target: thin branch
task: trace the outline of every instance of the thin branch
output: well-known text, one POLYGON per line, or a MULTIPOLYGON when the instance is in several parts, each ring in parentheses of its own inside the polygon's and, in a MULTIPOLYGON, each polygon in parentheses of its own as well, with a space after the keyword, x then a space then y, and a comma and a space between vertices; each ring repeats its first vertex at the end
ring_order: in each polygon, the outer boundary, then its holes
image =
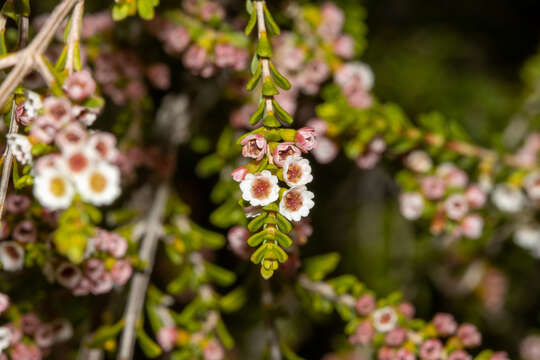
POLYGON ((74 9, 73 14, 71 20, 71 25, 69 35, 67 40, 67 44, 68 48, 66 60, 66 68, 69 74, 73 73, 74 65, 75 49, 79 42, 80 38, 80 32, 82 27, 82 23, 84 8, 84 0, 79 0, 74 9))
MULTIPOLYGON (((4 213, 5 200, 7 195, 13 162, 13 153, 11 148, 7 143, 3 159, 2 175, 0 179, 0 222, 4 213)), ((20 48, 25 46, 28 40, 29 24, 28 17, 21 16, 18 23, 18 40, 17 47, 20 48)), ((8 135, 18 133, 18 123, 16 117, 16 103, 14 99, 12 102, 9 128, 8 135)), ((3 25, 5 27, 5 21, 3 25)))
POLYGON ((71 10, 79 0, 63 0, 53 11, 40 31, 32 41, 29 46, 24 49, 18 51, 15 55, 17 59, 15 66, 0 86, 0 107, 2 107, 10 97, 15 89, 23 79, 33 68, 36 57, 42 55, 47 48, 57 30, 61 26, 62 22, 71 10))
POLYGON ((125 323, 124 329, 122 335, 117 359, 122 360, 128 360, 132 359, 136 330, 145 299, 145 297, 154 263, 155 254, 162 227, 162 220, 164 215, 165 207, 169 194, 169 185, 165 183, 160 185, 157 191, 154 202, 150 211, 146 225, 147 226, 146 233, 143 239, 139 255, 140 259, 147 264, 145 271, 137 274, 133 277, 124 317, 125 323))
POLYGON ((34 63, 34 67, 36 71, 38 71, 45 81, 49 87, 52 87, 55 81, 55 78, 45 63, 42 55, 39 55, 35 57, 34 63))
POLYGON ((353 296, 349 294, 345 294, 341 295, 337 294, 331 286, 323 282, 316 282, 311 280, 304 274, 299 276, 299 284, 306 289, 315 293, 316 293, 329 300, 349 307, 354 308, 356 304, 356 300, 353 296))

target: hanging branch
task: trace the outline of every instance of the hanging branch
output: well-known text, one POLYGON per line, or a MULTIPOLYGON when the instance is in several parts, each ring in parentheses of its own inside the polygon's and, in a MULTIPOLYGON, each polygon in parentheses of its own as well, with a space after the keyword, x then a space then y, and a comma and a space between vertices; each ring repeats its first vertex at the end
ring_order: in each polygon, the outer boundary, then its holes
MULTIPOLYGON (((2 158, 4 165, 2 169, 2 176, 0 180, 0 220, 2 219, 8 187, 9 187, 9 181, 11 174, 13 159, 13 152, 9 145, 6 144, 6 148, 2 158)), ((21 16, 18 23, 18 37, 17 50, 25 46, 28 40, 29 26, 29 17, 21 16)), ((16 117, 16 104, 14 99, 11 107, 10 122, 8 136, 18 132, 18 123, 16 117)), ((6 18, 2 16, 1 25, 2 29, 5 28, 5 24, 6 18)))

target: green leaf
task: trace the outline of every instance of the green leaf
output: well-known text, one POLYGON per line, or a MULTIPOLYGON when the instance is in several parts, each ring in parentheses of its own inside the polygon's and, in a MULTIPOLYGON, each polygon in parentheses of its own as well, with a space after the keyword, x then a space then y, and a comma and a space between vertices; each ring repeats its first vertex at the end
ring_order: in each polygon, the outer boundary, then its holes
POLYGON ((225 312, 229 313, 237 311, 244 306, 247 300, 246 292, 244 288, 238 287, 220 299, 220 308, 225 312))
POLYGON ((279 92, 275 85, 274 84, 270 79, 264 79, 262 91, 263 96, 268 97, 274 96, 279 94, 279 92))
POLYGON ((91 341, 90 342, 89 346, 93 348, 102 348, 107 341, 114 338, 123 330, 124 326, 124 321, 122 320, 113 325, 109 326, 103 326, 98 329, 95 333, 91 341))
POLYGON ((80 53, 80 44, 78 41, 75 43, 74 50, 74 60, 73 58, 74 64, 74 70, 77 71, 81 71, 82 69, 82 63, 80 53))
POLYGON ((267 232, 266 231, 262 231, 260 232, 255 234, 250 237, 247 241, 248 245, 252 247, 255 247, 262 243, 267 236, 267 232))
POLYGON ((88 99, 84 101, 83 105, 86 107, 94 109, 98 109, 102 108, 105 104, 105 101, 103 97, 97 96, 93 96, 88 99))
POLYGON ((262 244, 252 255, 251 258, 250 258, 253 263, 257 264, 261 263, 262 260, 266 254, 267 250, 267 246, 266 244, 262 244))
POLYGON ((268 31, 273 35, 279 35, 280 33, 280 29, 279 27, 273 18, 265 3, 263 3, 264 15, 264 16, 268 31))
POLYGON ((286 252, 278 245, 274 245, 272 250, 274 254, 276 259, 281 263, 283 263, 287 260, 288 256, 286 252))
POLYGON ((246 10, 248 14, 252 14, 254 11, 253 1, 251 0, 246 0, 246 10))
POLYGON ((311 279, 315 281, 319 281, 325 278, 329 273, 333 272, 339 263, 340 259, 340 255, 337 253, 329 253, 326 254, 315 256, 304 260, 304 270, 307 275, 311 279))
POLYGON ((153 19, 153 18, 155 14, 154 10, 155 4, 154 6, 154 1, 150 0, 138 0, 137 3, 137 9, 140 16, 144 19, 148 20, 153 19))
POLYGON ((225 348, 230 349, 234 347, 234 340, 225 325, 222 319, 219 319, 216 325, 216 332, 222 343, 225 347, 225 348))
POLYGON ((263 125, 266 127, 273 128, 278 128, 282 125, 281 124, 277 118, 273 114, 269 114, 269 115, 265 117, 263 121, 263 125))
POLYGON ((265 106, 265 101, 263 100, 262 102, 261 100, 257 109, 251 116, 249 120, 249 121, 251 125, 256 125, 262 118, 264 114, 265 106))
POLYGON ((212 154, 205 157, 197 164, 196 168, 196 172, 199 176, 204 178, 212 175, 220 171, 224 164, 224 160, 216 154, 212 154))
POLYGON ((192 275, 192 272, 187 270, 183 270, 178 277, 177 277, 167 285, 167 291, 171 294, 176 295, 181 293, 188 289, 192 275))
POLYGON ((295 354, 289 347, 289 346, 284 343, 281 343, 280 345, 281 351, 283 355, 286 360, 303 360, 305 359, 295 354))
POLYGON ((252 91, 257 85, 261 77, 262 67, 260 63, 259 63, 255 72, 255 73, 249 81, 246 86, 246 88, 248 91, 252 91))
POLYGON ((277 213, 277 224, 281 231, 282 231, 286 233, 290 233, 292 230, 292 225, 289 221, 289 220, 279 213, 277 213))
POLYGON ((290 90, 291 86, 290 82, 281 74, 279 72, 272 62, 270 61, 269 61, 272 78, 279 87, 285 90, 290 90))
POLYGON ((264 58, 268 58, 272 57, 273 52, 272 49, 270 42, 266 34, 262 33, 260 36, 257 47, 257 52, 258 56, 264 58))
POLYGON ((207 262, 205 264, 206 275, 217 284, 221 286, 229 286, 236 281, 236 275, 232 272, 214 264, 207 262))
POLYGON ((67 46, 65 46, 57 61, 55 65, 55 70, 58 71, 62 71, 64 68, 66 64, 67 54, 67 46))
MULTIPOLYGON (((250 18, 248 24, 246 25, 245 32, 246 36, 250 35, 250 34, 253 30, 257 22, 257 15, 255 11, 252 11, 250 15, 250 18)), ((249 4, 251 2, 248 0, 249 4)), ((253 5, 252 6, 253 8, 253 5)))
POLYGON ((292 240, 289 236, 285 234, 278 230, 276 230, 276 238, 281 246, 285 248, 287 248, 291 246, 293 241, 292 240))
POLYGON ((248 226, 248 230, 252 233, 254 233, 260 229, 264 223, 265 218, 269 215, 265 212, 255 218, 249 222, 248 226))
POLYGON ((144 331, 142 328, 138 328, 136 331, 138 343, 147 358, 156 358, 162 354, 162 351, 159 345, 152 340, 144 331))
POLYGON ((289 125, 293 124, 293 119, 291 115, 284 109, 283 109, 275 99, 274 100, 273 98, 272 103, 277 114, 280 119, 285 123, 289 125))

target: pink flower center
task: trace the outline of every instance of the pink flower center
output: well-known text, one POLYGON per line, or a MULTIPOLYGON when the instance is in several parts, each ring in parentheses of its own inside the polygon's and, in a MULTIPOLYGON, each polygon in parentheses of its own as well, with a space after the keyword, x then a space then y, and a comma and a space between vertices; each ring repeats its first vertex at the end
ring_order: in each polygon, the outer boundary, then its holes
POLYGON ((86 168, 87 167, 89 162, 86 156, 80 153, 76 153, 70 157, 68 161, 69 165, 69 168, 74 172, 79 172, 86 168))
POLYGON ((270 193, 272 186, 268 179, 264 178, 259 178, 254 180, 251 189, 252 194, 254 198, 259 199, 263 199, 267 198, 270 194, 270 193))
POLYGON ((299 182, 302 176, 302 168, 297 164, 291 164, 288 168, 287 173, 287 177, 290 182, 295 183, 299 182))
POLYGON ((296 191, 289 191, 285 196, 285 207, 290 211, 295 212, 299 210, 302 206, 303 205, 303 201, 302 197, 300 193, 296 191))

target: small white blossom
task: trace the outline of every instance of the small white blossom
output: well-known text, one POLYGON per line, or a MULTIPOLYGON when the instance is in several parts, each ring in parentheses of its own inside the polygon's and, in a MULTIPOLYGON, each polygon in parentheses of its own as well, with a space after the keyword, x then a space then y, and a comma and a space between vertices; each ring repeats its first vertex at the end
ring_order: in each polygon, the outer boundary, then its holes
POLYGON ((105 162, 100 162, 75 178, 76 187, 83 199, 83 200, 98 206, 111 204, 121 193, 120 182, 120 172, 118 168, 105 162))
POLYGON ((432 168, 433 164, 431 158, 425 151, 420 150, 416 150, 409 153, 405 159, 405 165, 410 169, 416 172, 421 173, 426 173, 432 168))
POLYGON ((22 269, 24 265, 24 258, 25 254, 23 249, 17 242, 13 241, 7 241, 0 243, 0 261, 2 264, 2 269, 5 271, 17 271, 22 269))
POLYGON ((388 306, 376 310, 373 314, 373 321, 375 329, 380 332, 388 332, 394 329, 397 323, 398 318, 396 313, 394 309, 388 306))
POLYGON ((240 184, 243 199, 249 202, 254 206, 265 206, 275 201, 279 198, 279 193, 278 178, 270 173, 267 169, 257 174, 247 174, 243 181, 240 184))
POLYGON ((471 239, 478 239, 482 234, 484 223, 483 218, 478 214, 470 214, 465 217, 461 222, 461 230, 465 236, 471 239))
POLYGON ((504 212, 515 213, 521 210, 524 204, 524 195, 520 189, 507 184, 498 184, 492 194, 492 201, 500 210, 504 212))
POLYGON ((79 267, 67 262, 63 262, 56 270, 55 273, 55 277, 58 283, 67 288, 72 289, 77 286, 82 279, 82 273, 79 267))
POLYGON ((444 203, 445 210, 448 217, 453 220, 459 220, 465 216, 469 209, 467 198, 462 194, 453 194, 446 199, 444 203))
POLYGON ((30 142, 26 136, 18 134, 10 134, 6 136, 8 145, 11 149, 13 154, 17 161, 23 165, 32 164, 32 153, 31 155, 32 146, 30 142))
POLYGON ((283 216, 292 221, 299 221, 303 217, 307 217, 311 208, 315 205, 313 200, 314 194, 307 190, 305 186, 299 186, 285 191, 282 196, 279 207, 279 211, 283 216))
POLYGON ((55 210, 64 209, 70 206, 73 197, 75 193, 73 186, 65 174, 52 167, 43 167, 38 173, 34 180, 33 193, 37 200, 45 207, 51 210, 55 210))
POLYGON ((529 226, 525 226, 517 229, 514 235, 514 242, 519 246, 523 248, 532 252, 533 256, 540 258, 540 228, 536 227, 529 226))
POLYGON ((29 118, 35 118, 38 114, 39 110, 43 109, 43 104, 40 95, 32 91, 25 91, 25 96, 26 98, 23 106, 26 114, 29 118))
POLYGON ((302 158, 298 156, 292 156, 287 158, 283 166, 283 177, 285 182, 291 187, 304 185, 310 183, 313 179, 311 172, 311 168, 308 160, 302 158))
POLYGON ((4 350, 8 348, 10 344, 11 340, 11 332, 8 327, 4 326, 0 326, 0 354, 2 354, 4 350))
POLYGON ((468 175, 462 170, 457 167, 451 163, 443 163, 437 167, 436 175, 444 179, 448 186, 458 188, 463 188, 467 185, 468 181, 468 175))
POLYGON ((526 190, 528 195, 532 200, 536 201, 540 200, 540 170, 537 170, 527 175, 525 179, 524 180, 524 186, 526 190))
POLYGON ((401 194, 399 199, 400 203, 400 209, 401 213, 406 219, 411 220, 417 220, 422 216, 425 204, 424 205, 424 200, 421 194, 417 192, 407 192, 402 194, 401 194))
POLYGON ((373 87, 375 79, 374 73, 368 65, 361 62, 351 62, 345 64, 337 71, 335 75, 335 79, 336 83, 343 87, 352 82, 359 82, 361 87, 367 91, 373 87))

